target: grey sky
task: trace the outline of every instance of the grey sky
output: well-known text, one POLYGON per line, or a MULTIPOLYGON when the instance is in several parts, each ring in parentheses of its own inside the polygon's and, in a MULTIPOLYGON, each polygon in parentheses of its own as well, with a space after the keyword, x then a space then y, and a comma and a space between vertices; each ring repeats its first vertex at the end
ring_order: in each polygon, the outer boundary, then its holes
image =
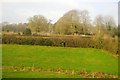
POLYGON ((117 24, 118 14, 118 0, 105 0, 107 1, 101 0, 92 0, 91 2, 87 0, 83 1, 79 0, 68 0, 70 1, 66 0, 40 0, 35 2, 34 0, 27 1, 21 0, 23 1, 16 1, 12 0, 14 1, 9 2, 6 0, 1 3, 2 5, 2 11, 1 9, 2 15, 2 20, 0 20, 0 22, 5 21, 12 23, 27 22, 29 17, 30 17, 34 15, 38 15, 40 14, 44 16, 48 19, 51 19, 53 23, 57 21, 63 14, 72 9, 84 10, 84 9, 89 11, 91 19, 93 20, 96 15, 100 14, 105 15, 109 15, 113 16, 117 24))

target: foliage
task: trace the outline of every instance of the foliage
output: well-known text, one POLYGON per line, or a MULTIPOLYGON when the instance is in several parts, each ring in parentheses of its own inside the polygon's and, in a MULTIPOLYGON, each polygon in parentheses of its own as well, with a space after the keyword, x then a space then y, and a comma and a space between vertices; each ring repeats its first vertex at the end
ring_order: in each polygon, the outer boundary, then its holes
POLYGON ((28 26, 32 32, 32 34, 38 35, 45 34, 55 34, 72 35, 94 35, 92 34, 96 35, 98 34, 103 35, 103 34, 112 36, 113 37, 114 37, 119 34, 118 31, 117 26, 113 17, 108 15, 97 15, 93 21, 91 21, 89 14, 90 13, 86 10, 80 10, 82 11, 74 10, 74 9, 67 12, 59 19, 58 20, 57 22, 53 24, 51 22, 53 21, 49 20, 49 21, 42 15, 35 15, 29 18, 28 23, 9 24, 8 22, 3 22, 0 26, 2 26, 2 31, 5 32, 9 32, 7 33, 14 32, 23 32, 28 26))
POLYGON ((32 33, 30 29, 28 28, 27 27, 23 33, 23 35, 31 35, 32 33))
POLYGON ((108 36, 105 38, 101 36, 103 35, 94 37, 89 37, 73 36, 50 36, 52 37, 46 36, 40 36, 42 37, 38 36, 12 36, 12 35, 10 36, 4 35, 2 39, 2 43, 5 44, 18 44, 35 45, 50 46, 55 46, 70 47, 76 47, 87 48, 91 48, 104 49, 112 53, 117 54, 118 54, 118 48, 117 43, 118 45, 118 41, 117 37, 112 39, 113 38, 109 38, 108 36))
POLYGON ((36 15, 34 16, 29 18, 28 27, 29 25, 29 27, 32 31, 33 32, 39 33, 42 32, 48 32, 48 22, 46 18, 44 16, 40 15, 36 15))
POLYGON ((63 15, 64 16, 60 18, 57 22, 55 26, 55 32, 58 34, 67 34, 68 35, 73 34, 77 31, 74 29, 79 27, 79 12, 76 10, 72 10, 70 11, 63 15))
POLYGON ((10 24, 6 22, 3 22, 2 25, 2 31, 7 32, 22 32, 26 29, 27 25, 27 23, 23 23, 15 24, 10 24))
MULTIPOLYGON (((28 23, 23 23, 25 24, 19 23, 21 24, 10 24, 6 22, 3 23, 3 31, 7 31, 7 33, 14 32, 18 31, 17 32, 19 33, 24 31, 24 35, 31 35, 32 32, 33 36, 30 37, 26 36, 18 36, 14 35, 14 38, 12 35, 8 36, 3 36, 3 43, 6 44, 22 44, 35 45, 54 46, 73 47, 91 48, 104 49, 112 53, 117 54, 118 54, 118 48, 117 46, 118 42, 116 36, 119 35, 120 31, 120 29, 117 30, 117 26, 113 17, 106 15, 108 16, 97 15, 95 18, 94 23, 91 23, 90 17, 89 16, 89 12, 86 10, 81 11, 75 10, 71 10, 66 13, 54 24, 51 23, 51 20, 48 21, 44 16, 40 15, 35 15, 32 17, 30 17, 28 23), (53 37, 46 36, 46 35, 50 34, 52 34, 50 33, 64 35, 62 36, 51 36, 53 37), (30 28, 31 29, 26 29, 26 26, 30 28), (80 36, 84 34, 84 38, 80 36), (77 35, 75 36, 69 36, 71 35, 77 35), (40 36, 44 34, 45 36, 44 36, 40 36), (90 34, 90 37, 86 37, 89 36, 90 34), (66 35, 68 36, 65 36, 66 35)), ((16 35, 20 35, 22 34, 18 34, 16 35)))
POLYGON ((90 24, 89 15, 88 11, 85 10, 81 11, 75 10, 71 10, 69 11, 63 15, 64 16, 60 18, 57 22, 55 26, 55 32, 58 34, 63 34, 70 35, 73 34, 71 35, 78 34, 84 34, 88 33, 88 31, 89 27, 88 27, 90 24))
POLYGON ((105 16, 100 15, 96 16, 96 17, 94 21, 96 29, 96 31, 94 32, 97 36, 99 34, 100 35, 104 35, 102 34, 109 35, 111 37, 116 37, 114 36, 118 35, 117 26, 113 17, 111 16, 105 16))

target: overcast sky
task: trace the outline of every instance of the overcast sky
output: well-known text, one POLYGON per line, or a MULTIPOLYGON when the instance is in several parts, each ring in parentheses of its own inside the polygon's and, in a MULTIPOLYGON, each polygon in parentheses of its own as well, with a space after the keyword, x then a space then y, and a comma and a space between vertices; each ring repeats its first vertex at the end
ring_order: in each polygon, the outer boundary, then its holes
POLYGON ((27 22, 29 17, 33 16, 34 15, 38 15, 40 14, 44 16, 48 19, 51 19, 52 21, 52 23, 55 23, 62 15, 63 17, 63 14, 70 10, 75 9, 80 10, 84 10, 84 9, 89 11, 90 17, 93 20, 96 15, 100 14, 105 15, 109 15, 113 16, 113 17, 115 20, 117 24, 118 14, 118 1, 120 0, 3 0, 0 5, 2 7, 1 10, 2 14, 1 12, 0 15, 3 17, 0 20, 0 22, 5 21, 12 23, 14 23, 27 22))

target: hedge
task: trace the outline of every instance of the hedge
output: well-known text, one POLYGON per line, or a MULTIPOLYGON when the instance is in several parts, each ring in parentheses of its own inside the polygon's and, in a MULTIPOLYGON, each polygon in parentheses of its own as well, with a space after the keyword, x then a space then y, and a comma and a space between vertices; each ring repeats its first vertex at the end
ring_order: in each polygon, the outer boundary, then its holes
POLYGON ((101 38, 95 39, 91 37, 85 37, 75 36, 77 37, 69 36, 62 36, 60 37, 56 36, 46 37, 42 37, 36 36, 38 37, 32 36, 11 36, 13 35, 9 36, 11 35, 7 36, 9 35, 4 35, 2 38, 2 43, 5 44, 14 44, 29 45, 34 45, 49 46, 54 46, 69 47, 75 47, 88 48, 92 48, 103 49, 115 54, 118 54, 118 41, 115 39, 103 39, 101 38))

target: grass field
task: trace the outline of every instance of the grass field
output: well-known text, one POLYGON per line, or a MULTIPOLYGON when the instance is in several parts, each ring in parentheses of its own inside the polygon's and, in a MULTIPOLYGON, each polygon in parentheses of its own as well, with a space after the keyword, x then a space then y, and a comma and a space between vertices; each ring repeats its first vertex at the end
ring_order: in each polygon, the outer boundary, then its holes
MULTIPOLYGON (((95 72, 95 71, 99 72, 103 72, 109 74, 117 75, 118 73, 118 58, 112 56, 108 53, 105 51, 97 49, 89 48, 70 48, 58 47, 42 46, 24 45, 14 45, 10 44, 8 45, 4 44, 3 46, 2 44, 2 51, 3 49, 2 56, 2 65, 4 66, 8 66, 27 67, 31 67, 34 65, 35 68, 52 69, 57 69, 74 70, 84 70, 88 72, 95 72)), ((39 72, 21 71, 15 71, 11 69, 7 69, 3 70, 3 78, 8 77, 34 77, 32 78, 39 77, 80 77, 82 76, 63 74, 59 74, 48 72, 39 72)))
POLYGON ((31 71, 14 71, 14 70, 4 70, 3 73, 5 73, 3 74, 3 78, 14 78, 15 77, 15 78, 21 78, 22 77, 22 78, 46 78, 47 77, 47 78, 84 78, 82 76, 79 76, 79 75, 69 75, 69 74, 57 74, 52 72, 31 72, 31 71), (4 74, 5 74, 5 75, 4 74))

